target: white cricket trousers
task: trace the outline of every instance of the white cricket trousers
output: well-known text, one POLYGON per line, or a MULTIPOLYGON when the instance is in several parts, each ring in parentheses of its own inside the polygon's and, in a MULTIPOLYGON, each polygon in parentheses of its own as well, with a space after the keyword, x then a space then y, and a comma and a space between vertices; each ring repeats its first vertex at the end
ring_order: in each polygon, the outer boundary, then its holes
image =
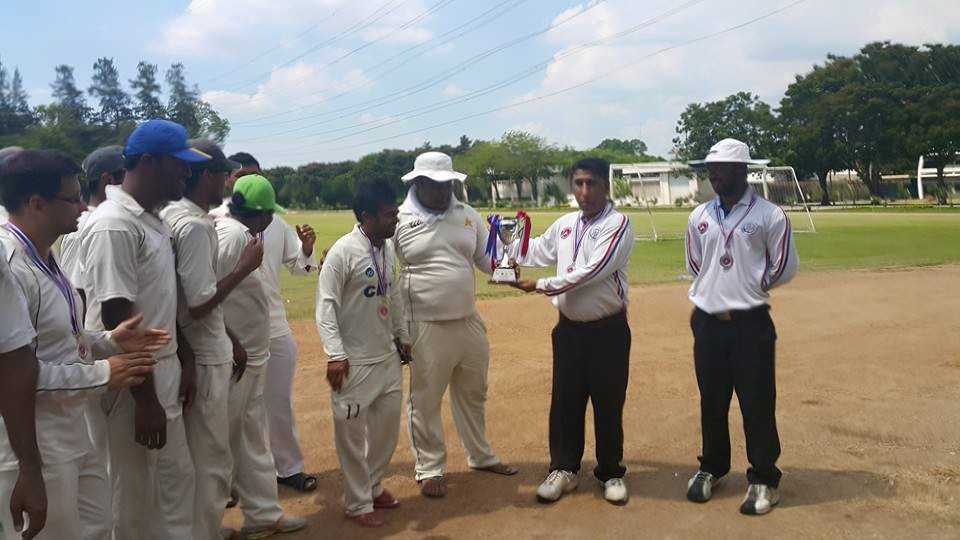
POLYGON ((453 419, 463 445, 467 453, 469 466, 475 468, 489 467, 501 462, 494 454, 485 436, 485 407, 489 358, 489 348, 485 327, 478 313, 460 320, 410 323, 413 342, 410 393, 408 404, 409 430, 413 452, 416 459, 416 481, 443 475, 446 467, 446 454, 441 408, 443 395, 449 385, 453 419))
POLYGON ((373 499, 383 492, 381 482, 395 450, 398 441, 402 398, 402 372, 399 355, 394 355, 388 359, 374 364, 350 365, 348 376, 339 392, 331 392, 331 402, 334 421, 336 447, 344 479, 345 490, 343 499, 347 515, 354 516, 373 512, 373 499))
POLYGON ((102 403, 103 394, 87 398, 84 409, 84 415, 93 450, 81 459, 79 473, 79 510, 84 540, 108 540, 112 539, 113 521, 113 488, 109 471, 109 443, 107 419, 102 403))
POLYGON ((177 357, 160 358, 154 369, 154 379, 157 395, 167 414, 165 447, 153 451, 135 441, 135 403, 129 390, 119 391, 107 417, 109 437, 110 471, 114 488, 114 538, 126 540, 165 540, 175 538, 190 538, 193 526, 195 485, 194 468, 186 438, 184 422, 179 403, 178 391, 181 369, 177 357))
MULTIPOLYGON (((79 538, 78 532, 82 531, 78 503, 78 484, 81 459, 77 459, 66 463, 58 464, 44 464, 42 471, 46 489, 47 503, 47 517, 45 527, 35 539, 42 540, 61 540, 79 538)), ((18 470, 0 471, 0 540, 20 540, 20 534, 15 531, 10 510, 10 499, 19 474, 18 470)), ((27 519, 24 515, 24 529, 27 525, 27 519)))
POLYGON ((187 438, 196 473, 195 507, 193 530, 193 540, 219 540, 222 519, 229 496, 232 470, 228 406, 233 362, 225 364, 211 365, 197 364, 197 390, 193 404, 184 414, 187 438))
POLYGON ((268 416, 268 428, 270 444, 278 477, 285 477, 304 472, 304 459, 300 446, 298 433, 295 421, 292 398, 294 377, 296 370, 298 350, 293 334, 287 334, 270 340, 270 359, 267 363, 265 397, 268 416))
POLYGON ((233 457, 233 482, 239 497, 239 506, 244 517, 244 526, 255 527, 274 524, 281 518, 283 513, 278 501, 276 470, 267 440, 266 409, 264 399, 266 366, 247 366, 240 381, 232 381, 229 394, 229 416, 230 446, 233 457))

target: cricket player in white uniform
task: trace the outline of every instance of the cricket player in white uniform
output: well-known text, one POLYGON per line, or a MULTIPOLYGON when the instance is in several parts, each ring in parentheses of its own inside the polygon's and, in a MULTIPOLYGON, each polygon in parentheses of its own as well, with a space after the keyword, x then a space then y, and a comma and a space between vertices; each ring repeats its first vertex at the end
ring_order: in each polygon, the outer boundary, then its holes
POLYGON ((209 156, 189 147, 185 129, 177 123, 153 119, 142 124, 130 135, 125 148, 125 177, 122 186, 107 186, 106 199, 91 215, 81 232, 81 253, 85 291, 88 295, 87 326, 92 329, 112 328, 139 311, 148 327, 163 329, 174 336, 170 344, 156 354, 157 363, 152 377, 129 392, 114 393, 106 400, 111 470, 114 489, 114 537, 123 539, 186 538, 192 534, 195 489, 194 470, 184 430, 182 400, 190 400, 195 384, 195 371, 182 369, 176 353, 177 282, 171 230, 155 213, 165 202, 181 198, 190 163, 210 160, 209 156))
MULTIPOLYGON (((278 500, 275 465, 268 445, 264 393, 266 365, 269 359, 269 312, 261 266, 240 282, 222 304, 226 328, 238 339, 247 355, 246 369, 230 388, 229 400, 231 449, 233 457, 233 481, 239 496, 240 508, 244 516, 244 527, 240 533, 248 537, 262 537, 278 532, 292 532, 306 527, 305 519, 284 516, 278 500)), ((247 175, 236 182, 227 215, 215 219, 218 243, 217 278, 222 279, 234 271, 244 251, 253 239, 261 235, 280 208, 276 204, 274 191, 268 179, 258 175, 247 175)))
POLYGON ((232 468, 231 463, 228 401, 232 374, 245 365, 245 354, 237 339, 226 332, 221 303, 239 283, 260 266, 263 250, 259 239, 251 238, 232 272, 217 280, 218 241, 213 217, 208 213, 211 205, 219 205, 227 176, 240 165, 226 159, 218 145, 208 140, 190 140, 189 145, 213 157, 210 161, 191 165, 192 176, 187 180, 184 197, 167 205, 160 214, 171 229, 177 258, 179 353, 193 356, 183 364, 193 363, 196 367, 198 392, 193 404, 185 413, 186 432, 196 472, 196 506, 193 538, 197 540, 220 538, 223 513, 229 497, 232 468))
POLYGON ((522 280, 512 284, 527 292, 536 292, 549 296, 559 312, 559 321, 553 332, 553 381, 550 414, 550 473, 537 490, 538 501, 547 503, 554 502, 576 488, 584 447, 584 416, 588 398, 593 405, 596 440, 597 465, 593 474, 601 484, 607 501, 619 505, 628 502, 628 492, 623 478, 626 470, 622 463, 624 438, 622 416, 628 381, 631 334, 626 315, 628 300, 628 267, 634 241, 633 229, 629 218, 617 211, 609 200, 609 164, 602 159, 585 158, 572 167, 571 183, 580 211, 565 215, 552 224, 542 236, 531 239, 525 258, 518 253, 519 243, 511 245, 510 253, 521 265, 539 267, 556 266, 557 276, 535 280, 522 280))
POLYGON ((502 463, 492 450, 485 433, 485 408, 489 351, 486 330, 475 306, 475 267, 487 273, 492 273, 490 257, 485 254, 487 231, 484 220, 472 207, 455 200, 452 180, 466 180, 466 175, 454 171, 450 157, 438 152, 427 152, 417 157, 413 170, 402 178, 410 187, 406 199, 400 207, 399 224, 393 241, 401 267, 400 286, 405 302, 416 364, 412 366, 408 410, 411 443, 416 460, 415 478, 421 485, 422 495, 441 498, 448 492, 445 480, 446 456, 441 410, 442 398, 449 385, 454 421, 467 454, 469 466, 474 469, 506 475, 516 474, 517 470, 502 463))
POLYGON ((691 163, 696 166, 706 166, 716 198, 700 205, 691 213, 686 234, 686 261, 688 270, 694 277, 688 296, 695 307, 690 322, 694 337, 694 362, 700 394, 702 445, 699 470, 688 482, 687 499, 703 504, 712 497, 713 490, 729 471, 731 455, 728 416, 732 394, 736 392, 743 418, 749 467, 747 471, 748 489, 740 508, 741 513, 751 515, 767 514, 778 503, 781 472, 775 465, 781 450, 776 421, 775 347, 776 331, 769 313, 769 290, 790 281, 798 271, 799 261, 792 237, 790 222, 783 209, 759 196, 747 183, 748 165, 752 163, 747 145, 734 139, 724 139, 713 146, 704 161, 691 163))
MULTIPOLYGON (((263 234, 264 256, 262 270, 270 311, 270 361, 267 365, 265 394, 271 450, 273 454, 279 483, 302 492, 314 491, 317 485, 317 478, 304 472, 304 460, 294 416, 292 394, 298 354, 297 345, 287 319, 280 281, 280 273, 284 266, 292 276, 306 276, 318 271, 319 265, 314 254, 316 235, 312 228, 306 224, 293 227, 280 217, 275 217, 263 234)), ((241 151, 229 157, 242 166, 232 174, 228 188, 232 190, 232 183, 246 175, 261 173, 259 162, 250 154, 241 151)), ((226 215, 228 200, 214 211, 215 215, 226 215)))
POLYGON ((317 326, 329 359, 327 377, 332 389, 331 400, 335 431, 335 442, 344 478, 346 514, 362 527, 380 527, 385 523, 378 510, 396 508, 400 504, 381 483, 397 443, 400 421, 402 394, 401 352, 404 360, 409 359, 411 346, 403 315, 403 303, 394 274, 396 259, 392 244, 386 241, 394 235, 398 221, 395 193, 385 181, 358 187, 352 208, 359 222, 352 231, 338 240, 329 250, 319 280, 316 313, 317 326))
MULTIPOLYGON (((151 354, 170 341, 167 332, 139 330, 140 317, 121 323, 113 332, 87 332, 82 323, 80 297, 58 265, 50 247, 61 235, 75 230, 77 217, 83 207, 77 175, 80 169, 67 155, 56 151, 24 150, 9 160, 0 175, 3 203, 11 210, 10 221, 0 228, 0 240, 11 275, 27 302, 28 320, 37 336, 33 346, 41 366, 37 383, 36 416, 39 436, 38 440, 48 491, 48 519, 40 538, 97 538, 92 533, 99 524, 90 522, 102 516, 89 513, 82 501, 94 494, 84 492, 80 483, 81 470, 93 456, 83 406, 91 394, 102 394, 107 388, 116 389, 142 383, 154 364, 151 354)), ((5 509, 17 477, 16 470, 16 457, 4 431, 0 440, 0 495, 5 509)), ((0 520, 0 538, 17 537, 8 520, 0 520)))
MULTIPOLYGON (((112 502, 112 489, 109 473, 109 448, 106 418, 102 411, 102 394, 89 397, 86 404, 87 411, 84 416, 90 433, 93 451, 81 470, 80 481, 80 490, 88 496, 80 501, 85 510, 81 513, 93 516, 88 524, 94 529, 85 530, 84 538, 109 538, 113 527, 112 502), (101 499, 94 499, 93 495, 99 495, 101 499)), ((125 173, 123 166, 123 146, 107 146, 95 150, 82 163, 82 173, 86 180, 83 192, 87 204, 77 221, 77 231, 64 235, 60 242, 60 261, 64 273, 77 290, 82 300, 81 311, 86 312, 86 294, 83 288, 83 262, 80 256, 80 238, 79 229, 83 228, 90 215, 106 198, 106 186, 122 184, 125 173)))

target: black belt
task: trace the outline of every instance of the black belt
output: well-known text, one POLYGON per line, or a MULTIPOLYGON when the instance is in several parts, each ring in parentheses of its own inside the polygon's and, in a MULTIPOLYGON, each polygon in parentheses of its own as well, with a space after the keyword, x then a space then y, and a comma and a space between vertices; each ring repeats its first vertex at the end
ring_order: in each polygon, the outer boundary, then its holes
POLYGON ((568 325, 576 327, 587 328, 602 328, 617 323, 626 323, 626 309, 622 309, 621 311, 610 316, 592 321, 577 321, 569 319, 560 311, 559 318, 560 324, 568 325))
POLYGON ((733 310, 714 313, 708 313, 698 307, 696 310, 702 314, 720 321, 727 322, 739 320, 750 319, 756 318, 765 314, 769 311, 770 305, 763 305, 757 307, 745 310, 733 310))

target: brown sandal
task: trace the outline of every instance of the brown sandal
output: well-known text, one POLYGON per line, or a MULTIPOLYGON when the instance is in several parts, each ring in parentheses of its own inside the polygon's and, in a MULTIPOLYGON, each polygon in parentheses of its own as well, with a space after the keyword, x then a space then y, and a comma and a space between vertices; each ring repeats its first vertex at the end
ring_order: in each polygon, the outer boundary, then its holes
POLYGON ((443 476, 436 476, 420 481, 421 487, 421 494, 429 498, 444 498, 447 494, 447 485, 443 476))

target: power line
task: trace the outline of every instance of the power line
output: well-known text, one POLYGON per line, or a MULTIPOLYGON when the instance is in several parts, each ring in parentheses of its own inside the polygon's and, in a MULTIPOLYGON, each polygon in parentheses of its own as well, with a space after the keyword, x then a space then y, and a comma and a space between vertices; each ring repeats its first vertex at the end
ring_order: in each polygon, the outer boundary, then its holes
MULTIPOLYGON (((561 21, 553 23, 543 28, 518 37, 486 50, 469 58, 439 74, 420 82, 389 94, 330 111, 299 117, 295 119, 260 124, 252 123, 239 123, 236 125, 244 125, 252 127, 260 127, 268 125, 281 125, 312 120, 348 110, 355 113, 372 109, 422 92, 465 71, 474 65, 487 58, 531 39, 549 32, 587 13, 607 0, 598 0, 582 10, 575 13, 561 21)), ((333 97, 341 97, 345 92, 333 97)))
POLYGON ((334 10, 328 15, 310 26, 289 40, 279 42, 277 45, 262 52, 246 61, 231 69, 206 80, 205 83, 213 82, 229 76, 240 71, 272 53, 297 41, 340 13, 343 9, 351 4, 345 3, 334 10))
MULTIPOLYGON (((504 0, 481 14, 450 30, 426 42, 415 45, 383 60, 367 69, 374 70, 404 55, 429 43, 437 41, 430 46, 410 56, 396 66, 328 98, 323 103, 329 103, 375 83, 414 59, 475 31, 489 24, 529 0, 504 0)), ((274 122, 256 123, 260 121, 296 113, 316 106, 316 104, 306 104, 287 110, 269 114, 234 124, 238 126, 259 126, 288 124, 302 121, 303 118, 274 122)), ((330 85, 315 92, 321 94, 334 86, 330 85)))
MULTIPOLYGON (((387 120, 382 119, 363 122, 358 124, 311 133, 308 137, 340 132, 377 124, 344 136, 348 137, 364 133, 432 112, 477 99, 484 96, 517 83, 545 69, 556 60, 563 59, 583 52, 589 49, 630 35, 655 25, 670 17, 707 0, 688 0, 688 1, 626 29, 606 37, 586 42, 571 48, 488 86, 467 94, 423 107, 416 108, 393 115, 387 120)), ((304 126, 267 135, 238 140, 237 142, 249 142, 305 130, 312 126, 304 126)), ((334 120, 350 116, 362 111, 354 111, 328 120, 334 120)))
POLYGON ((229 90, 237 90, 251 85, 271 75, 274 70, 289 66, 308 55, 329 45, 349 35, 366 29, 393 12, 401 6, 411 0, 389 0, 370 15, 339 33, 328 39, 309 48, 305 51, 284 62, 278 66, 260 74, 239 84, 230 87, 229 90))
MULTIPOLYGON (((627 68, 632 67, 656 56, 703 41, 715 38, 746 27, 781 13, 807 1, 808 0, 797 0, 782 7, 775 9, 736 25, 664 48, 617 67, 593 78, 549 93, 536 96, 502 106, 424 127, 393 135, 352 145, 334 148, 333 150, 346 150, 372 144, 377 144, 430 130, 455 124, 468 120, 523 106, 532 103, 541 101, 587 86, 627 68)), ((279 152, 278 155, 302 155, 308 151, 299 151, 294 153, 279 152)), ((327 141, 320 141, 314 144, 326 144, 337 139, 327 141)), ((626 99, 622 97, 616 100, 626 99)))

